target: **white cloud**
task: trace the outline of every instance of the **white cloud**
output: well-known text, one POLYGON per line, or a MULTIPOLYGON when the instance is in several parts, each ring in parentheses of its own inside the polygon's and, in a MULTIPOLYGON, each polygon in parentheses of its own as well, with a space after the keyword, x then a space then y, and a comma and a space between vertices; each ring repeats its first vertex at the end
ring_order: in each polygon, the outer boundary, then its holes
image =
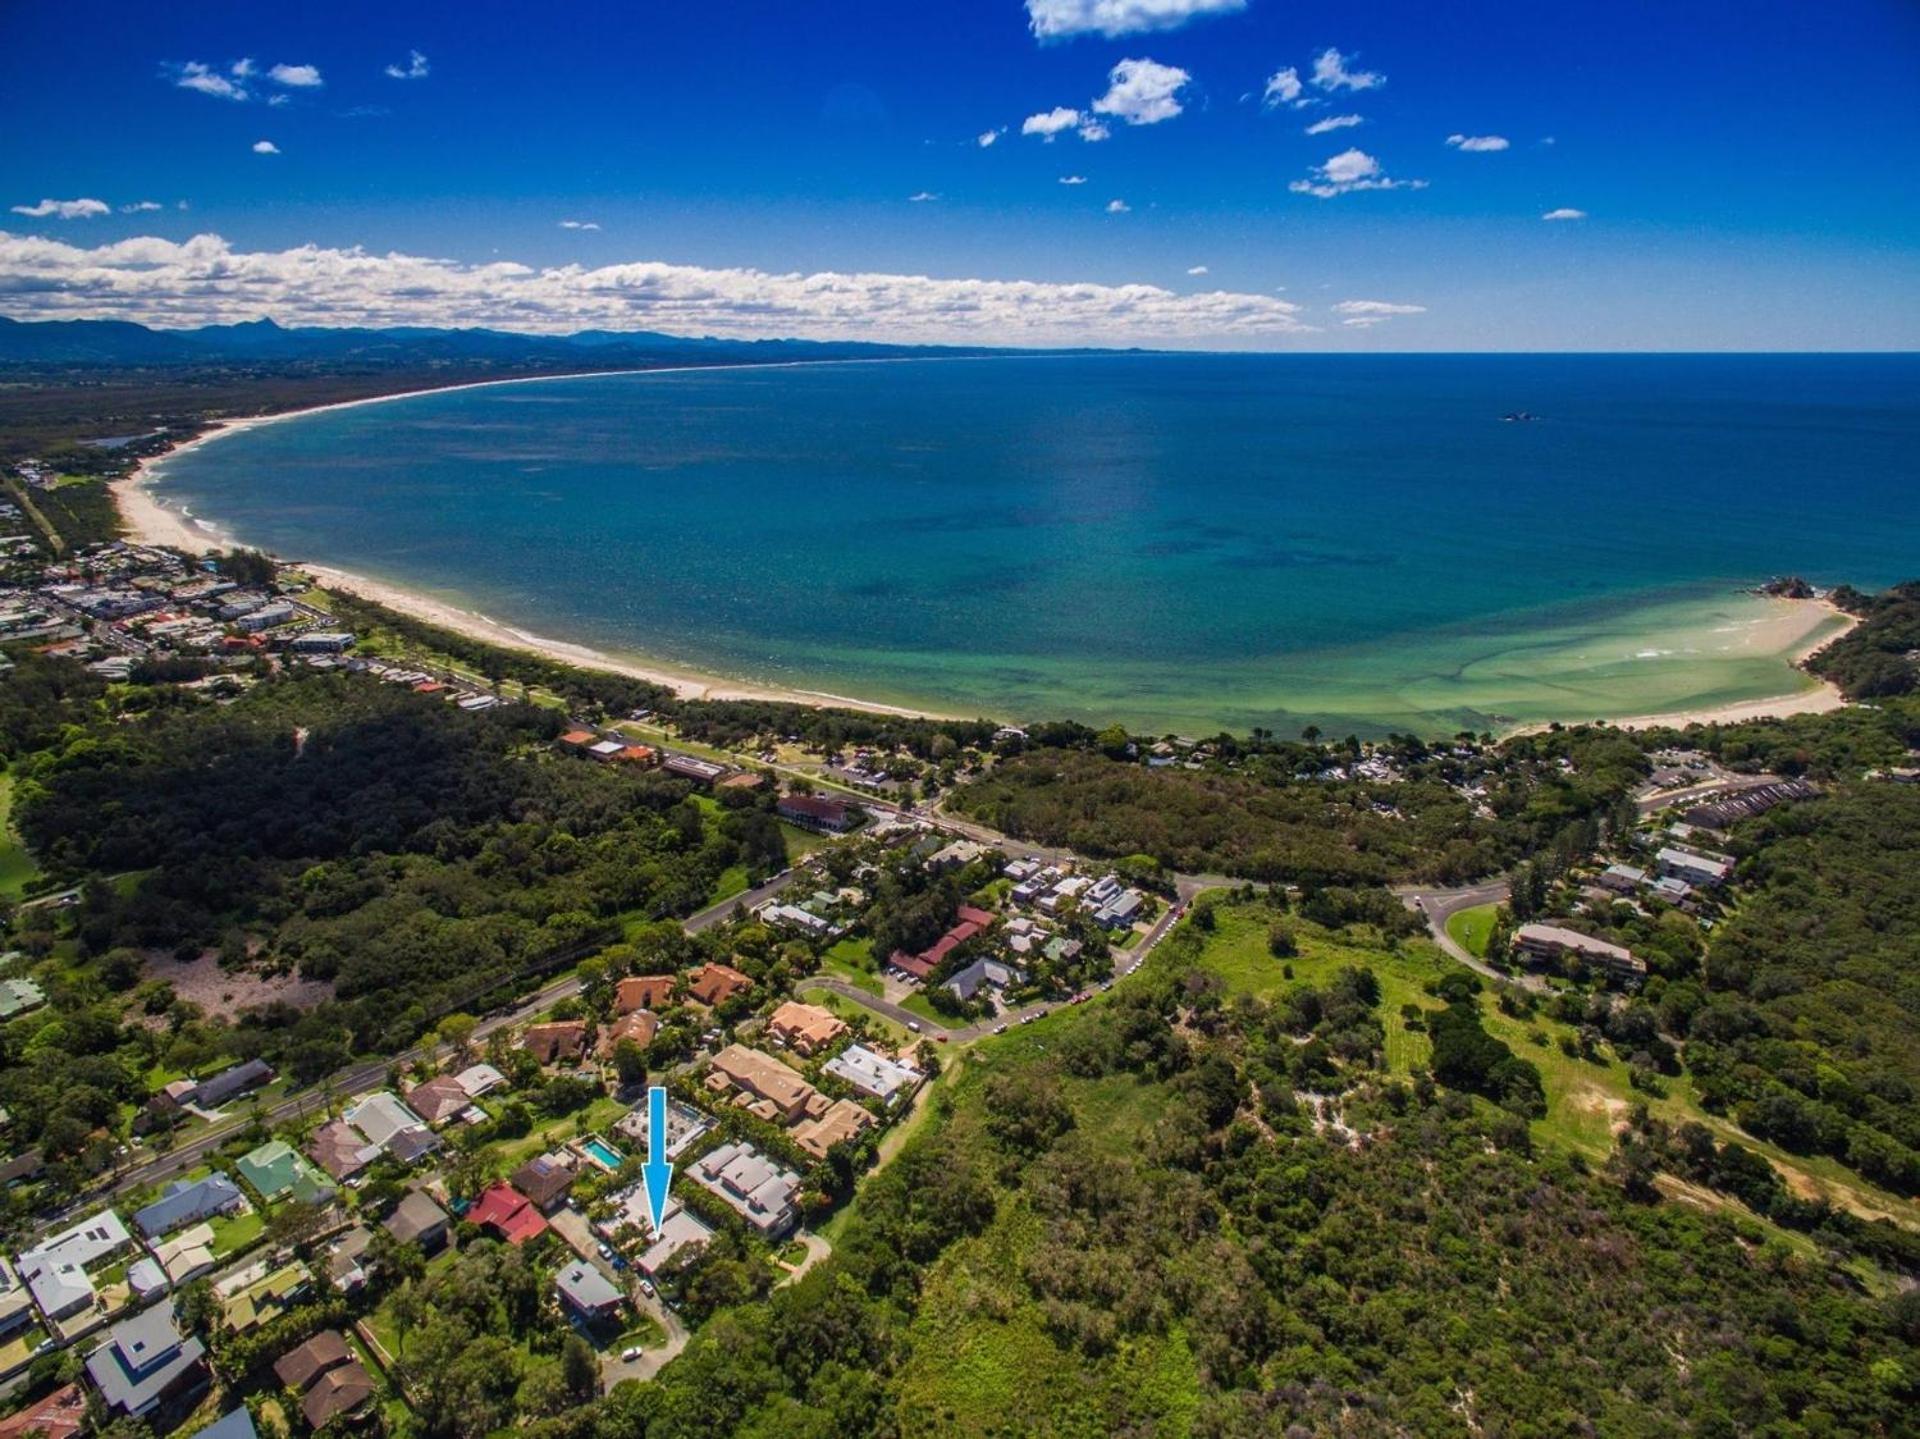
POLYGON ((1273 296, 1217 291, 1181 295, 1154 285, 1079 283, 862 273, 776 273, 638 261, 591 268, 576 264, 538 268, 506 261, 478 264, 389 252, 303 246, 281 251, 243 251, 210 233, 180 243, 148 235, 87 249, 48 238, 0 232, 0 290, 15 318, 120 318, 173 327, 273 317, 285 325, 480 325, 551 334, 590 328, 653 329, 675 333, 1037 344, 1204 342, 1309 332, 1297 305, 1273 296))
POLYGON ((1105 208, 1107 214, 1121 214, 1130 213, 1131 207, 1122 199, 1117 198, 1109 201, 1105 208))
POLYGON ((1552 222, 1571 221, 1580 221, 1589 217, 1586 211, 1574 208, 1562 207, 1548 211, 1541 216, 1543 220, 1552 222))
POLYGON ((83 197, 70 200, 60 200, 44 198, 34 205, 16 205, 11 207, 13 213, 33 218, 57 218, 63 220, 90 218, 110 213, 110 206, 96 199, 83 197))
POLYGON ((1093 143, 1104 141, 1109 138, 1111 132, 1106 124, 1089 117, 1083 121, 1078 131, 1079 136, 1084 142, 1093 143))
POLYGON ((158 202, 144 200, 121 205, 117 208, 121 214, 143 213, 162 210, 163 206, 158 202))
POLYGON ((251 58, 242 58, 231 65, 230 69, 232 75, 243 80, 258 75, 258 67, 251 58))
POLYGON ((1115 116, 1131 125, 1148 125, 1171 119, 1183 112, 1177 94, 1192 78, 1185 69, 1163 65, 1149 59, 1122 59, 1109 72, 1110 88, 1106 94, 1092 103, 1094 112, 1115 116))
POLYGON ((991 147, 1005 131, 1005 126, 1000 128, 987 130, 977 136, 977 144, 983 148, 991 147))
POLYGON ((1264 88, 1263 105, 1269 109, 1282 104, 1294 105, 1300 102, 1304 90, 1295 67, 1285 67, 1269 77, 1264 88))
POLYGON ((1384 85, 1387 77, 1376 72, 1356 71, 1347 69, 1349 58, 1335 48, 1330 47, 1314 59, 1312 83, 1321 90, 1331 92, 1342 90, 1363 91, 1378 88, 1384 85))
POLYGON ((277 155, 281 153, 278 147, 272 141, 263 139, 255 142, 251 148, 254 153, 262 155, 277 155))
POLYGON ((557 223, 563 229, 585 231, 597 231, 601 229, 600 223, 573 219, 564 219, 557 223))
POLYGON ((1426 313, 1426 307, 1421 305, 1371 300, 1345 300, 1337 303, 1331 307, 1335 313, 1348 317, 1348 324, 1355 321, 1370 322, 1392 317, 1426 313))
POLYGON ((1356 127, 1364 123, 1364 118, 1356 113, 1328 117, 1307 127, 1304 132, 1307 136, 1316 136, 1346 128, 1356 127))
POLYGON ((394 64, 387 65, 384 72, 388 77, 403 80, 423 79, 430 73, 428 58, 419 50, 410 50, 408 62, 404 65, 394 64))
POLYGON ((1448 136, 1445 143, 1449 146, 1470 153, 1487 153, 1503 151, 1509 149, 1509 141, 1504 137, 1495 135, 1481 136, 1468 136, 1456 133, 1448 136))
POLYGON ((1355 147, 1332 157, 1322 165, 1313 168, 1313 178, 1293 181, 1289 187, 1292 192, 1312 195, 1325 199, 1356 191, 1427 188, 1426 180, 1395 180, 1385 174, 1376 158, 1355 147))
POLYGON ((1111 39, 1131 34, 1176 28, 1195 18, 1239 12, 1245 8, 1246 0, 1025 0, 1033 35, 1043 40, 1093 33, 1111 39))
POLYGON ((1203 276, 1209 274, 1209 267, 1205 265, 1195 265, 1187 269, 1186 273, 1190 276, 1203 276))
POLYGON ((291 103, 291 97, 283 92, 269 96, 267 103, 271 107, 281 107, 291 103))
POLYGON ((1079 110, 1066 107, 1057 107, 1050 111, 1037 113, 1029 116, 1022 122, 1021 132, 1023 136, 1038 135, 1050 143, 1059 133, 1082 126, 1085 117, 1079 110))
POLYGON ((921 191, 914 194, 909 197, 910 202, 919 203, 937 201, 940 197, 936 192, 921 191))
POLYGON ((277 63, 268 72, 269 78, 279 85, 295 88, 318 88, 324 84, 320 71, 315 65, 277 63))
POLYGON ((246 101, 249 97, 249 93, 242 81, 255 72, 251 60, 242 60, 231 66, 231 76, 222 73, 202 62, 190 61, 167 68, 177 86, 215 97, 236 101, 246 101))
POLYGON ((1058 183, 1070 186, 1077 186, 1086 184, 1086 177, 1077 174, 1059 177, 1058 183))

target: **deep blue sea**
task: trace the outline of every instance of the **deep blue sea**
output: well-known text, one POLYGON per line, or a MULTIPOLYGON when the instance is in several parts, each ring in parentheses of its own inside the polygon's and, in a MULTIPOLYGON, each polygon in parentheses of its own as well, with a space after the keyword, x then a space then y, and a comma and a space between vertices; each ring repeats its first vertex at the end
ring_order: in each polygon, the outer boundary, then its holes
POLYGON ((1067 715, 1187 732, 1316 722, 1370 733, 1659 711, 1780 692, 1796 683, 1778 652, 1778 610, 1738 592, 1777 572, 1873 586, 1920 574, 1920 356, 1115 356, 867 363, 641 374, 484 387, 318 413, 233 434, 168 461, 155 493, 245 542, 407 586, 537 633, 724 676, 1012 719, 1067 715))

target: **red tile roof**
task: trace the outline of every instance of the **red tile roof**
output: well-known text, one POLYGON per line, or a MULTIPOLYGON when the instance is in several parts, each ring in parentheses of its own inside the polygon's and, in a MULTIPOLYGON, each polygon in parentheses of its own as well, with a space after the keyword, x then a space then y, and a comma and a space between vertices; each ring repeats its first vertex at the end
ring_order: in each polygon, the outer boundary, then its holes
POLYGON ((677 977, 673 975, 653 975, 649 976, 631 976, 621 979, 616 986, 615 1007, 617 1013, 626 1014, 638 1009, 660 1009, 670 1004, 677 977))
POLYGON ((689 993, 702 1003, 712 1006, 721 1004, 752 987, 753 979, 739 971, 723 964, 709 963, 691 972, 689 976, 689 993))
POLYGON ((88 1420, 86 1399, 78 1384, 70 1384, 54 1391, 38 1401, 0 1421, 0 1439, 20 1439, 31 1431, 49 1439, 70 1439, 84 1428, 88 1420))
POLYGON ((497 1182, 484 1191, 465 1217, 477 1226, 492 1229, 508 1242, 517 1246, 545 1232, 548 1227, 547 1222, 533 1205, 529 1198, 507 1183, 497 1182))

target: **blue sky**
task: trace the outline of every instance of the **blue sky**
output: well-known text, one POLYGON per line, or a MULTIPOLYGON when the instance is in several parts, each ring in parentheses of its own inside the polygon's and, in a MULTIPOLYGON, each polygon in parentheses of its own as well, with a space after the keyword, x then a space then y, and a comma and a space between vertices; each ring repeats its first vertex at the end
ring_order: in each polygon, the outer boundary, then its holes
POLYGON ((113 313, 170 325, 271 313, 289 324, 399 321, 1042 342, 1067 339, 1282 349, 1920 348, 1920 7, 1907 0, 1315 4, 1292 0, 986 0, 832 4, 157 6, 21 0, 0 10, 0 312, 22 317, 113 313))

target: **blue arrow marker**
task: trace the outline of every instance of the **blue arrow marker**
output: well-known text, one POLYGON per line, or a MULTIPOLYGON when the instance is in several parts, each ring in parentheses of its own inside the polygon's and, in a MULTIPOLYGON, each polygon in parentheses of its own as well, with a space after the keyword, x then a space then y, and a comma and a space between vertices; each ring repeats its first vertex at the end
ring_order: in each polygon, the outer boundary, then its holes
POLYGON ((666 1157, 667 1093, 664 1086, 651 1086, 649 1090, 648 1157, 643 1170, 652 1234, 657 1237, 663 1225, 673 1168, 666 1157))

